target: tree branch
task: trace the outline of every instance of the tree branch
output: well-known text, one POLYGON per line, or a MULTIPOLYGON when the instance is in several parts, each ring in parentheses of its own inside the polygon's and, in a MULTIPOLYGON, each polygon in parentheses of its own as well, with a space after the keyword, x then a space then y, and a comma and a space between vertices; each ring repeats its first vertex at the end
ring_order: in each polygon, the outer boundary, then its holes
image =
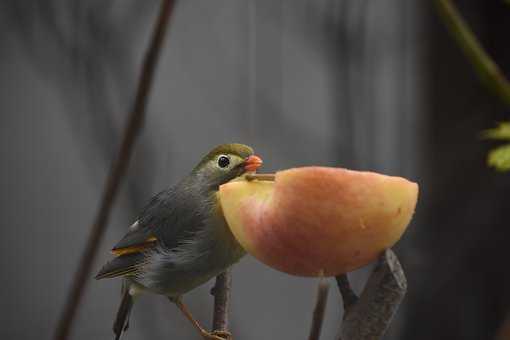
POLYGON ((72 282, 71 287, 55 331, 54 339, 59 340, 67 339, 83 295, 86 283, 91 274, 91 270, 100 244, 105 232, 110 213, 121 183, 129 163, 134 145, 142 127, 145 114, 145 110, 154 75, 154 73, 174 3, 174 0, 163 0, 161 6, 158 19, 153 32, 150 44, 144 58, 136 95, 135 101, 122 136, 120 147, 117 155, 112 163, 108 177, 105 183, 101 200, 92 228, 72 282))
POLYGON ((329 291, 329 283, 324 277, 320 277, 318 286, 317 290, 317 294, 315 307, 313 313, 312 325, 310 331, 308 340, 319 340, 320 336, 326 308, 327 304, 327 299, 329 291))
POLYGON ((450 33, 464 52, 469 61, 470 61, 481 80, 508 106, 510 106, 510 83, 501 70, 484 49, 474 34, 466 23, 453 3, 449 0, 436 0, 437 9, 443 21, 446 25, 450 33))
POLYGON ((338 287, 343 299, 344 310, 348 310, 354 305, 355 305, 359 298, 358 297, 352 289, 350 283, 348 279, 347 274, 342 274, 338 276, 337 275, 336 279, 338 287))
MULTIPOLYGON (((383 336, 407 291, 407 282, 401 266, 396 256, 389 248, 381 257, 376 267, 370 277, 359 299, 346 310, 344 314, 344 319, 340 329, 339 340, 378 340, 383 336)), ((338 284, 345 301, 350 301, 350 293, 355 294, 349 289, 347 296, 344 296, 345 290, 342 289, 340 283, 338 284)), ((347 280, 347 276, 343 279, 347 280)), ((339 279, 337 276, 337 283, 339 279)))
POLYGON ((213 322, 212 327, 213 331, 228 332, 228 318, 230 297, 231 283, 231 278, 230 269, 227 269, 226 271, 216 277, 216 281, 214 286, 211 290, 211 293, 214 297, 214 307, 213 322))

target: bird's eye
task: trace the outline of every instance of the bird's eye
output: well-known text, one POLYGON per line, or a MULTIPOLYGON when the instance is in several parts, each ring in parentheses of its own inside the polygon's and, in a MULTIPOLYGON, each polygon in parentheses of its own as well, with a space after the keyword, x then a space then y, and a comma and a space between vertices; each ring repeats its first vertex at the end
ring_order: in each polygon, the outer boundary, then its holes
POLYGON ((226 156, 225 155, 221 155, 218 159, 218 166, 222 168, 224 168, 228 167, 230 163, 230 159, 226 156))

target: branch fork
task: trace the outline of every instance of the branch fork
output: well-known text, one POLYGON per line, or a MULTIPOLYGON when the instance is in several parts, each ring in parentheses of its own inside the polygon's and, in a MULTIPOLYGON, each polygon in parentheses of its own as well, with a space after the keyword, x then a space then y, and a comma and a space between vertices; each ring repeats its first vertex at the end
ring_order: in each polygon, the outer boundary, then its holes
POLYGON ((407 281, 400 263, 397 257, 391 249, 387 249, 382 256, 368 280, 362 293, 358 298, 351 288, 346 274, 336 277, 339 289, 343 297, 345 311, 343 321, 339 331, 338 340, 372 340, 381 339, 387 330, 407 291, 407 281))

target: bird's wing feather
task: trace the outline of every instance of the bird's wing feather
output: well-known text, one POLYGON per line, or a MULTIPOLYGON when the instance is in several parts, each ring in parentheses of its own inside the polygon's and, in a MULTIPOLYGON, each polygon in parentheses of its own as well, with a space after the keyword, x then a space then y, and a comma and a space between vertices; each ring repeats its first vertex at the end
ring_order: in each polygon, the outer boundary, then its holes
POLYGON ((153 246, 158 239, 152 235, 152 228, 140 228, 138 221, 130 227, 128 232, 112 249, 112 253, 118 256, 130 253, 138 252, 149 247, 153 246))
POLYGON ((144 254, 140 253, 132 253, 134 254, 123 255, 115 258, 105 264, 98 273, 95 278, 97 279, 110 278, 121 276, 127 276, 132 275, 136 273, 139 265, 143 263, 144 258, 144 254))
POLYGON ((188 183, 184 182, 171 189, 163 191, 156 195, 151 200, 143 210, 139 218, 129 229, 125 236, 113 247, 112 252, 117 255, 120 255, 139 252, 154 246, 159 242, 169 249, 176 247, 182 240, 192 234, 198 226, 196 221, 201 219, 201 209, 197 209, 194 202, 200 202, 201 200, 193 196, 195 191, 188 183))

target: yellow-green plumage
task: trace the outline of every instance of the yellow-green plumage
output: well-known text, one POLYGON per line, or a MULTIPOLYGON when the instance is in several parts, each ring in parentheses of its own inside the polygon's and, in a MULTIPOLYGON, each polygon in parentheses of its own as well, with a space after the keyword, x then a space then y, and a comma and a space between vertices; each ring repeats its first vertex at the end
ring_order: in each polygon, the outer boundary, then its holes
MULTIPOLYGON (((152 198, 128 232, 114 247, 113 252, 118 256, 104 266, 98 274, 96 278, 124 277, 129 285, 147 291, 175 298, 204 283, 236 262, 244 255, 244 251, 234 238, 229 229, 223 216, 216 194, 220 185, 238 177, 246 172, 244 165, 247 159, 253 155, 253 148, 240 144, 223 144, 211 150, 186 177, 174 186, 161 192, 152 198), (227 162, 224 157, 228 157, 228 166, 222 166, 227 162)), ((123 314, 125 319, 130 310, 126 311, 122 307, 118 314, 123 314)), ((125 322, 122 317, 118 318, 116 324, 125 322)), ((123 305, 132 306, 124 300, 123 305)))

